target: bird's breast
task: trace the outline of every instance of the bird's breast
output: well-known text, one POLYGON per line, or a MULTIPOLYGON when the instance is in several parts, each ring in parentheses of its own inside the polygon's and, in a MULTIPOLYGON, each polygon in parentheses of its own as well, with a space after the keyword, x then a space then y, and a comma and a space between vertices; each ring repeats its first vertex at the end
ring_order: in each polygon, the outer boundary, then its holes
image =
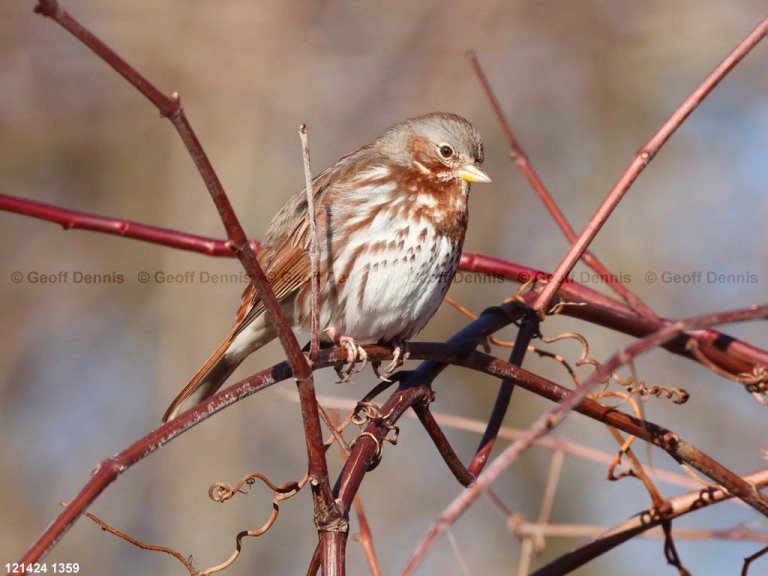
POLYGON ((362 341, 390 341, 396 338, 407 339, 418 333, 437 310, 453 278, 461 251, 461 242, 450 235, 442 234, 431 219, 423 218, 416 219, 381 214, 372 221, 365 234, 359 234, 336 246, 324 292, 326 296, 322 319, 324 324, 362 341))

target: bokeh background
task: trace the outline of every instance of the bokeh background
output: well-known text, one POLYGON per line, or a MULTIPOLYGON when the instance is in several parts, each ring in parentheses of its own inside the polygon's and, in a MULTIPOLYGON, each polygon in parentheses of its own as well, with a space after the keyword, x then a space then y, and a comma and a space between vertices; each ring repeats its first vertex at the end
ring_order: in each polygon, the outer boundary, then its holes
MULTIPOLYGON (((454 111, 468 117, 484 135, 491 185, 474 187, 466 249, 545 269, 554 268, 568 245, 511 162, 498 125, 463 55, 468 48, 476 50, 525 148, 565 213, 579 230, 643 142, 766 13, 763 0, 649 2, 496 0, 364 3, 331 1, 103 2, 72 0, 63 5, 166 92, 177 91, 249 234, 259 238, 277 209, 304 182, 297 126, 308 122, 315 172, 405 117, 432 110, 454 111)), ((167 404, 228 331, 243 285, 202 283, 202 273, 238 272, 240 264, 103 235, 73 231, 13 214, 0 213, 0 517, 0 560, 14 562, 86 480, 95 464, 156 427, 167 404), (74 282, 76 273, 121 275, 124 282, 98 285, 74 282), (67 282, 41 284, 36 275, 69 272, 67 282), (169 284, 162 275, 194 273, 193 281, 169 284)), ((149 103, 68 34, 32 12, 34 1, 0 3, 0 169, 3 193, 220 238, 223 230, 206 192, 176 133, 149 103)), ((643 174, 593 245, 594 251, 661 315, 682 317, 764 301, 767 276, 768 44, 756 49, 695 112, 643 174), (706 272, 753 275, 745 282, 707 282, 706 272), (663 273, 685 274, 703 271, 700 282, 664 281, 663 273)), ((127 471, 94 505, 91 511, 136 537, 192 554, 200 569, 228 557, 238 530, 259 527, 271 509, 263 489, 223 506, 207 501, 207 486, 259 470, 279 483, 303 475, 305 456, 298 407, 276 392, 293 389, 287 382, 219 414, 127 471)), ((647 382, 686 388, 693 397, 684 407, 653 399, 644 406, 649 419, 667 425, 740 474, 765 466, 766 411, 736 386, 693 364, 657 351, 636 363, 647 382)), ((433 519, 460 491, 418 424, 403 420, 399 445, 386 448, 383 461, 361 491, 384 574, 396 574, 433 519)), ((647 494, 636 480, 607 483, 603 466, 566 457, 551 521, 610 526, 649 505, 647 494)), ((308 491, 284 504, 277 525, 264 538, 248 541, 231 574, 304 574, 315 543, 308 491)), ((183 569, 167 556, 138 550, 81 519, 47 560, 80 563, 84 574, 183 574, 183 569)), ((516 574, 521 548, 495 509, 481 501, 453 527, 470 574, 516 574)), ((481 420, 488 416, 497 384, 489 378, 452 368, 438 382, 435 410, 481 420)), ((502 476, 495 488, 511 511, 536 519, 551 454, 536 448, 502 476)), ((580 575, 668 573, 659 539, 635 539, 582 569, 580 575)), ((682 562, 695 574, 735 574, 758 544, 679 540, 682 562)), ((682 519, 676 526, 700 528, 765 527, 748 507, 727 504, 682 519)), ((453 286, 450 295, 476 313, 510 295, 516 285, 464 281, 453 286)), ((546 335, 577 329, 589 337, 595 358, 604 359, 628 338, 567 319, 546 322, 546 335)), ((609 452, 614 442, 604 428, 575 415, 554 434, 609 452)), ((321 394, 357 400, 374 382, 369 372, 345 387, 328 370, 317 375, 321 394)), ((523 428, 551 405, 520 391, 506 422, 523 428)), ((465 319, 445 305, 419 339, 441 341, 465 324, 465 319)), ((421 569, 422 574, 461 574, 458 562, 442 539, 421 569)), ((243 364, 241 376, 280 360, 280 348, 275 343, 243 364)), ((581 540, 551 538, 533 565, 542 565, 581 540)), ((474 433, 448 431, 458 451, 467 459, 479 440, 474 433)), ((728 332, 768 347, 764 325, 728 328, 728 332)), ((567 385, 563 370, 530 356, 526 366, 567 385)), ((348 574, 366 574, 362 550, 350 541, 348 574)), ((656 467, 677 470, 666 454, 653 452, 656 467)), ((578 351, 572 343, 555 349, 575 360, 578 351)), ((660 484, 667 496, 686 489, 660 484)))

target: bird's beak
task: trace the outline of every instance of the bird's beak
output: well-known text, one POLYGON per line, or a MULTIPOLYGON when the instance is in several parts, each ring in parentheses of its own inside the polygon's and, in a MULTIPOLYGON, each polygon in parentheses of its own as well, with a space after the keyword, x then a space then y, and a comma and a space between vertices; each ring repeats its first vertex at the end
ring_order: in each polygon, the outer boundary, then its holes
POLYGON ((487 183, 491 183, 491 178, 480 168, 474 164, 467 164, 461 168, 455 173, 458 177, 468 182, 487 183))

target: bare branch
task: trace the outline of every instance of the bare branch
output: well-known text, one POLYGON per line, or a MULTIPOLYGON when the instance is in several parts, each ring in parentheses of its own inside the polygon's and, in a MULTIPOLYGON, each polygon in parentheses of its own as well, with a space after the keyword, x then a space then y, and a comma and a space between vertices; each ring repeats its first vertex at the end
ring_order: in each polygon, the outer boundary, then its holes
MULTIPOLYGON (((726 490, 711 488, 703 488, 666 500, 663 512, 654 506, 634 515, 624 522, 606 530, 589 541, 534 572, 531 576, 554 576, 568 573, 633 537, 658 526, 663 522, 735 497, 726 490)), ((768 486, 768 470, 762 470, 745 476, 744 480, 758 489, 768 486)))
MULTIPOLYGON (((500 474, 540 437, 558 425, 570 411, 585 400, 592 387, 608 376, 621 365, 668 340, 681 331, 698 329, 722 323, 768 318, 768 306, 755 306, 747 309, 706 315, 677 322, 617 352, 588 378, 585 382, 576 388, 554 408, 537 419, 524 437, 518 440, 509 447, 478 477, 476 482, 453 501, 433 524, 403 570, 403 574, 410 574, 416 568, 438 536, 464 512, 500 474)), ((755 490, 753 486, 699 452, 695 466, 699 469, 704 468, 705 473, 719 481, 721 476, 728 476, 729 490, 763 514, 768 515, 768 497, 755 490)), ((654 441, 666 450, 680 451, 680 438, 673 434, 654 441)), ((638 435, 647 438, 647 433, 638 435)))
POLYGON ((554 272, 553 279, 544 289, 534 305, 534 309, 541 313, 547 310, 554 296, 578 260, 602 227, 608 217, 643 170, 677 129, 704 99, 727 75, 768 33, 768 18, 766 18, 737 46, 689 96, 640 150, 625 172, 611 190, 554 272))
POLYGON ((309 357, 311 361, 315 360, 319 351, 319 251, 319 245, 314 204, 314 194, 310 163, 310 154, 308 142, 308 127, 303 123, 299 129, 302 146, 303 163, 306 183, 307 210, 309 222, 310 239, 309 248, 311 275, 311 326, 310 330, 311 338, 309 357))
MULTIPOLYGON (((93 231, 140 240, 155 244, 217 257, 231 257, 236 256, 225 241, 181 232, 165 228, 152 226, 125 219, 106 217, 84 212, 71 210, 53 205, 4 194, 0 194, 0 210, 19 214, 60 224, 65 230, 74 229, 93 231)), ((252 239, 251 246, 254 251, 258 251, 259 243, 252 239)))
MULTIPOLYGON (((514 134, 509 121, 474 51, 468 51, 467 58, 480 83, 492 107, 510 148, 510 156, 536 192, 557 225, 571 243, 577 241, 577 234, 559 207, 530 161, 527 154, 514 134)), ((597 272, 609 285, 631 308, 647 318, 657 319, 656 314, 636 295, 620 282, 616 278, 590 251, 586 250, 582 257, 585 263, 597 272)))

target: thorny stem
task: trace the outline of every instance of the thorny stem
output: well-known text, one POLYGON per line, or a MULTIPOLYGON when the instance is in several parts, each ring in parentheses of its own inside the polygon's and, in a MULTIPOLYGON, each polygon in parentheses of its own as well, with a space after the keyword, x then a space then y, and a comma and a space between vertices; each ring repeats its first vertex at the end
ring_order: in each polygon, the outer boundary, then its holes
MULTIPOLYGON (((530 575, 532 576, 557 576, 571 572, 595 558, 605 553, 626 541, 665 522, 669 521, 696 510, 733 498, 728 491, 716 488, 702 488, 666 500, 663 512, 657 507, 653 507, 631 516, 628 520, 608 529, 571 551, 563 555, 530 575)), ((768 470, 762 470, 745 476, 743 479, 759 489, 768 486, 768 470)))
MULTIPOLYGON (((27 564, 38 561, 64 534, 86 509, 119 475, 181 434, 220 411, 244 398, 291 377, 291 369, 283 362, 232 385, 156 429, 113 457, 103 461, 83 488, 18 562, 27 564)), ((412 359, 430 358, 406 379, 381 410, 386 415, 392 406, 397 405, 390 415, 388 423, 394 423, 409 406, 430 401, 432 393, 428 386, 418 387, 419 383, 432 381, 449 362, 505 379, 513 379, 517 385, 557 402, 571 394, 569 390, 500 360, 474 352, 467 354, 479 337, 496 331, 511 321, 514 308, 506 304, 496 311, 492 310, 467 326, 446 344, 411 343, 410 348, 412 359)), ((707 474, 713 470, 718 474, 716 481, 735 494, 740 477, 708 463, 708 458, 672 433, 650 423, 627 415, 588 399, 577 407, 578 412, 672 451, 674 457, 691 465, 707 474), (662 443, 663 438, 677 438, 677 443, 662 443)), ((375 453, 374 442, 364 437, 354 445, 349 461, 340 475, 337 490, 347 511, 375 453)), ((343 348, 330 351, 321 351, 314 369, 332 366, 347 355, 343 348)), ((369 345, 366 349, 371 360, 391 358, 391 349, 369 345)), ((388 429, 381 423, 381 429, 373 429, 374 433, 386 435, 388 429)))
MULTIPOLYGON (((54 20, 92 50, 152 102, 177 130, 202 178, 218 211, 227 233, 230 248, 234 251, 253 282, 275 328, 298 386, 308 455, 308 469, 315 507, 315 518, 321 541, 331 542, 335 552, 335 532, 342 529, 339 514, 332 497, 329 481, 321 428, 315 395, 312 371, 286 319, 227 196, 219 179, 202 146, 187 119, 177 94, 166 96, 105 44, 62 9, 55 0, 41 0, 35 10, 54 20)), ((324 565, 332 560, 324 555, 324 565)), ((329 576, 343 572, 325 572, 329 576)))
POLYGON ((609 193, 556 269, 553 275, 553 280, 546 285, 534 305, 534 309, 541 314, 547 310, 554 296, 572 269, 630 187, 666 142, 701 102, 752 49, 768 34, 768 18, 766 18, 749 33, 686 99, 642 148, 609 193))
MULTIPOLYGON (((433 543, 493 482, 507 468, 540 437, 554 428, 575 408, 584 402, 592 388, 607 377, 620 366, 669 340, 682 331, 699 329, 710 325, 768 318, 768 305, 706 315, 679 321, 654 333, 643 339, 618 351, 564 398, 551 410, 538 418, 523 436, 503 451, 497 459, 478 477, 476 482, 457 497, 432 525, 406 565, 403 574, 411 574, 422 560, 433 543)), ((647 429, 635 435, 650 441, 680 458, 685 454, 690 458, 695 451, 696 456, 692 465, 723 485, 720 478, 729 478, 729 491, 768 517, 768 497, 755 490, 753 486, 674 434, 650 423, 646 423, 647 429)))
MULTIPOLYGON (((573 243, 577 240, 577 234, 555 201, 532 164, 527 154, 512 130, 511 125, 474 51, 469 51, 466 56, 482 87, 495 114, 510 147, 510 156, 536 192, 557 225, 569 241, 573 243)), ((608 270, 591 252, 585 251, 583 255, 584 262, 596 271, 620 297, 626 301, 628 305, 642 315, 657 320, 656 314, 636 295, 620 282, 608 270)))
MULTIPOLYGON (((0 209, 60 224, 66 229, 81 229, 128 237, 170 247, 192 251, 212 256, 234 256, 227 242, 134 222, 129 220, 101 216, 67 209, 52 205, 8 195, 0 194, 0 209)), ((637 336, 644 336, 670 321, 662 319, 655 321, 639 316, 631 310, 606 296, 581 284, 569 282, 560 288, 559 294, 561 301, 578 304, 562 308, 560 313, 637 336)), ((707 329, 681 338, 679 344, 666 346, 670 351, 700 360, 691 350, 684 350, 689 338, 693 338, 704 346, 700 351, 719 369, 735 374, 741 372, 750 373, 757 366, 768 365, 768 352, 715 330, 707 329)), ((548 273, 486 255, 464 252, 461 257, 459 269, 472 272, 497 275, 516 282, 525 283, 532 279, 552 277, 548 273)), ((252 239, 251 244, 254 250, 258 249, 258 242, 252 239)))

